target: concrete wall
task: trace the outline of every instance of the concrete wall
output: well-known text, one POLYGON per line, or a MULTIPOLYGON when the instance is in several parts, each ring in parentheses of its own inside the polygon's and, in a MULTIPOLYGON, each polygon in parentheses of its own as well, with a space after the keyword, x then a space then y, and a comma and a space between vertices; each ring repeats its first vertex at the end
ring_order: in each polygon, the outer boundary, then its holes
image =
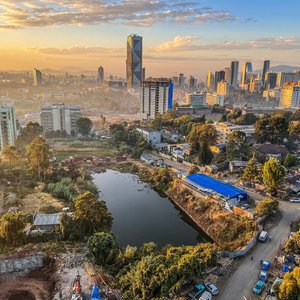
POLYGON ((43 266, 43 260, 44 256, 40 255, 36 255, 38 256, 33 256, 20 259, 8 260, 4 260, 0 261, 0 274, 6 273, 10 273, 24 271, 28 271, 33 270, 39 268, 43 266))

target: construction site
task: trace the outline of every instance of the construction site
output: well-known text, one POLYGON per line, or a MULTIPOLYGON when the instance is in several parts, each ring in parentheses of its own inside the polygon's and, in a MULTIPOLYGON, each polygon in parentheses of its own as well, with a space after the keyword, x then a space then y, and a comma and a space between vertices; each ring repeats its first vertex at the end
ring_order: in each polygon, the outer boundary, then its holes
POLYGON ((118 292, 109 287, 110 278, 104 275, 98 270, 96 271, 93 265, 85 259, 84 254, 74 253, 51 257, 40 254, 22 257, 14 257, 0 261, 0 300, 47 300, 51 299, 56 300, 88 300, 121 299, 118 292))

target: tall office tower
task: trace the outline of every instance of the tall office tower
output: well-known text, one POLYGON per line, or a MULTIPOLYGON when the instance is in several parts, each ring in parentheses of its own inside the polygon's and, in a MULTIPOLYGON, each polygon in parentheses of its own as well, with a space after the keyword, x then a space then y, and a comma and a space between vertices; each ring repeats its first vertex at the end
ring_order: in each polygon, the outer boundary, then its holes
POLYGON ((228 95, 229 90, 229 86, 228 82, 221 80, 223 81, 218 82, 217 89, 217 95, 226 96, 228 95))
POLYGON ((8 107, 0 106, 0 151, 2 151, 4 147, 12 145, 16 144, 15 143, 16 138, 17 134, 16 124, 15 111, 13 107, 8 107))
POLYGON ((192 89, 196 86, 195 85, 196 81, 194 76, 190 75, 189 80, 189 88, 192 89))
POLYGON ((238 80, 239 65, 239 61, 232 61, 231 64, 231 81, 230 83, 232 87, 236 88, 238 85, 237 78, 238 80))
POLYGON ((242 88, 247 88, 250 82, 250 75, 252 72, 252 63, 250 62, 245 62, 244 66, 243 67, 241 81, 242 88))
POLYGON ((54 104, 46 106, 41 109, 41 123, 44 132, 51 131, 61 131, 65 130, 67 134, 71 134, 71 131, 76 131, 76 122, 81 116, 80 106, 70 106, 63 103, 57 103, 59 104, 54 104))
POLYGON ((231 81, 231 77, 232 75, 231 68, 226 68, 224 69, 225 75, 224 81, 228 82, 229 84, 231 81))
POLYGON ((256 76, 251 76, 250 82, 249 85, 249 91, 252 93, 257 92, 261 90, 261 84, 262 84, 260 76, 254 77, 256 76))
POLYGON ((292 82, 297 83, 300 79, 299 77, 299 80, 296 80, 296 73, 291 73, 279 72, 278 71, 277 76, 276 86, 280 88, 281 87, 286 83, 290 82, 291 84, 292 82))
POLYGON ((265 60, 263 66, 262 81, 262 86, 265 87, 266 75, 269 71, 270 67, 270 60, 265 60))
POLYGON ((217 90, 218 83, 223 80, 225 79, 225 71, 223 70, 219 71, 216 71, 215 74, 215 80, 214 89, 217 90))
POLYGON ((185 78, 183 73, 180 73, 179 76, 179 82, 178 83, 180 88, 183 89, 185 85, 185 78))
POLYGON ((42 81, 42 75, 41 71, 35 68, 33 70, 33 80, 34 80, 33 84, 36 86, 41 86, 43 82, 42 81))
POLYGON ((97 79, 100 85, 103 85, 104 81, 104 69, 101 65, 98 69, 98 77, 97 79))
POLYGON ((142 119, 154 119, 158 113, 163 114, 167 112, 168 110, 172 109, 173 97, 173 83, 171 79, 161 78, 157 79, 150 78, 141 82, 140 94, 141 106, 141 115, 142 119))
POLYGON ((174 86, 178 86, 179 84, 179 77, 178 76, 174 76, 173 75, 172 80, 174 84, 174 86))
POLYGON ((145 80, 146 78, 146 70, 144 66, 142 69, 142 80, 145 80))
POLYGON ((297 83, 288 83, 284 84, 281 90, 280 97, 280 107, 285 108, 291 108, 289 107, 296 108, 300 108, 300 81, 297 83))
POLYGON ((213 90, 215 85, 214 74, 211 72, 209 72, 206 77, 206 86, 207 88, 212 90, 212 88, 213 90))
POLYGON ((130 89, 134 89, 139 88, 142 77, 142 37, 134 34, 128 36, 127 41, 127 54, 126 67, 127 87, 130 89))
POLYGON ((275 73, 267 72, 265 75, 265 80, 264 82, 265 88, 271 89, 275 88, 277 80, 277 73, 275 73))

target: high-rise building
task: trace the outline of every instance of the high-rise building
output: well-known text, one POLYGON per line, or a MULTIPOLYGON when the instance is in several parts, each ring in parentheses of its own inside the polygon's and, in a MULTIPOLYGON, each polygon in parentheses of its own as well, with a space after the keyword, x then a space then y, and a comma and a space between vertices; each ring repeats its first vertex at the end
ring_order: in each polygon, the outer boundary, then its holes
POLYGON ((225 97, 222 95, 218 95, 217 93, 213 93, 209 92, 207 93, 206 94, 206 104, 212 106, 216 105, 223 106, 224 106, 225 102, 225 97))
POLYGON ((231 81, 231 77, 232 75, 231 68, 226 68, 224 69, 225 75, 224 81, 228 82, 229 84, 231 81))
POLYGON ((184 88, 185 84, 185 78, 183 73, 180 73, 179 76, 179 86, 182 90, 184 88))
POLYGON ((145 80, 146 78, 146 70, 144 66, 142 69, 142 80, 145 80))
POLYGON ((33 70, 33 84, 36 86, 41 86, 43 84, 42 79, 42 72, 39 70, 35 68, 33 70))
POLYGON ((192 89, 194 88, 196 84, 196 80, 194 76, 190 75, 189 80, 189 88, 192 89))
POLYGON ((287 83, 282 87, 280 95, 280 107, 285 108, 291 108, 289 107, 296 108, 300 108, 300 81, 297 83, 287 83))
POLYGON ((259 76, 255 77, 256 76, 252 76, 250 80, 249 89, 250 92, 252 93, 257 92, 261 90, 261 83, 262 85, 261 78, 259 76))
POLYGON ((299 82, 296 79, 296 73, 291 73, 279 72, 278 71, 277 76, 276 86, 280 88, 281 87, 286 83, 291 82, 299 82))
POLYGON ((14 145, 15 143, 16 138, 17 134, 16 124, 15 111, 13 107, 8 107, 0 106, 0 151, 4 149, 3 148, 7 146, 14 145))
POLYGON ((275 73, 267 72, 265 75, 265 79, 264 84, 265 88, 272 89, 276 86, 277 78, 277 73, 275 73))
POLYGON ((206 94, 204 93, 198 93, 194 92, 196 93, 186 93, 185 97, 186 101, 186 104, 189 105, 194 108, 198 108, 205 107, 206 105, 206 94))
POLYGON ((81 113, 80 106, 70 106, 63 103, 57 103, 59 104, 54 104, 46 106, 41 109, 41 123, 44 132, 51 131, 63 131, 65 130, 67 134, 71 134, 72 131, 76 131, 76 121, 81 117, 81 113))
POLYGON ((226 96, 228 95, 229 90, 229 86, 228 82, 221 80, 223 81, 218 82, 217 89, 217 95, 226 96))
POLYGON ((214 78, 214 74, 211 72, 209 72, 206 77, 206 87, 211 90, 214 89, 215 83, 214 78))
POLYGON ((269 72, 270 68, 270 60, 265 60, 263 66, 262 81, 262 85, 265 89, 266 85, 265 87, 266 78, 266 74, 269 72))
POLYGON ((158 113, 163 114, 167 112, 168 110, 172 109, 173 97, 173 83, 171 79, 160 78, 158 79, 150 78, 141 82, 140 94, 141 104, 141 117, 144 119, 154 119, 158 113))
POLYGON ((127 41, 127 54, 126 67, 127 87, 130 89, 135 89, 139 87, 142 79, 142 48, 143 50, 142 43, 142 37, 134 34, 128 36, 127 41))
POLYGON ((100 85, 103 85, 104 81, 104 69, 101 65, 98 69, 98 77, 97 79, 100 85))
POLYGON ((239 65, 239 61, 232 61, 231 64, 231 82, 230 82, 232 87, 236 88, 238 85, 237 78, 238 80, 239 65))
POLYGON ((219 71, 216 71, 215 74, 215 82, 214 89, 217 90, 218 83, 223 80, 225 80, 225 71, 223 70, 219 71))
POLYGON ((253 71, 252 70, 252 63, 250 62, 245 62, 244 66, 243 67, 241 81, 241 85, 243 89, 248 89, 250 81, 250 75, 253 71))

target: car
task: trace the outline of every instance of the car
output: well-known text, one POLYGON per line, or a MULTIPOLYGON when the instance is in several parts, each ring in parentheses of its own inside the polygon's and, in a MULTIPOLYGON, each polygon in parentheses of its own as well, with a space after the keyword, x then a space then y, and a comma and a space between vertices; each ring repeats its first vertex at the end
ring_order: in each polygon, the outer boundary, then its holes
POLYGON ((188 296, 192 299, 198 299, 198 298, 205 290, 205 286, 202 284, 196 284, 193 290, 188 293, 188 296))
POLYGON ((261 271, 258 278, 262 281, 265 281, 263 282, 267 281, 268 276, 268 272, 266 271, 261 271))
POLYGON ((245 209, 249 209, 250 208, 249 204, 246 203, 242 205, 241 208, 245 210, 245 209))
POLYGON ((300 198, 292 197, 291 199, 290 197, 290 202, 299 203, 300 203, 300 198))
POLYGON ((205 290, 201 296, 200 296, 199 300, 211 300, 212 298, 212 296, 210 292, 206 291, 205 290))
POLYGON ((219 293, 218 289, 215 284, 208 282, 204 284, 206 285, 205 286, 208 291, 213 295, 217 295, 219 293))
POLYGON ((265 282, 260 280, 259 280, 253 288, 253 292, 256 294, 260 295, 264 289, 265 287, 265 282))
POLYGON ((266 260, 263 260, 261 264, 261 269, 264 270, 268 270, 270 268, 271 264, 272 263, 266 260))

